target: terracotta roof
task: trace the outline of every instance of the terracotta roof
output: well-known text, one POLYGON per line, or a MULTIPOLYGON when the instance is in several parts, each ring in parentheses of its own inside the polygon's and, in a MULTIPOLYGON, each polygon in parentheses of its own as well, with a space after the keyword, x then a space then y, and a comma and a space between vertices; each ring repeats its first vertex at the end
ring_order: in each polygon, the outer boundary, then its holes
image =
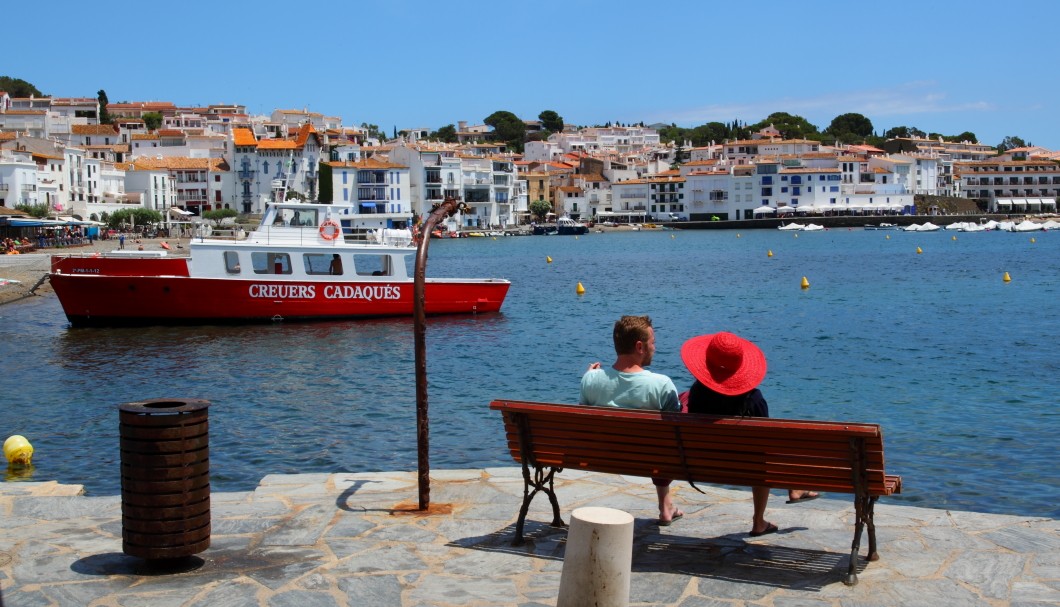
POLYGON ((375 159, 376 158, 370 158, 358 161, 338 161, 328 162, 327 164, 335 168, 377 169, 404 168, 408 168, 407 166, 396 164, 375 159))
POLYGON ((96 124, 98 125, 72 125, 71 130, 72 134, 77 135, 118 135, 118 129, 113 125, 96 124))
POLYGON ((229 171, 229 166, 224 159, 216 158, 164 157, 160 158, 148 157, 140 157, 130 162, 125 170, 200 170, 229 171))
POLYGON ((258 142, 258 146, 259 150, 293 150, 297 147, 295 141, 280 139, 264 139, 258 142))
POLYGON ((310 135, 316 135, 317 132, 311 123, 305 123, 300 128, 297 136, 295 142, 298 147, 303 148, 310 135))
POLYGON ((839 168, 821 168, 799 167, 782 168, 780 173, 785 174, 803 174, 826 173, 840 173, 839 168))
POLYGON ((156 131, 159 137, 182 137, 186 135, 183 131, 175 129, 160 129, 156 131))
POLYGON ((251 130, 246 128, 234 128, 233 133, 234 145, 239 146, 257 146, 258 142, 251 130))
POLYGON ((46 114, 46 110, 7 110, 6 114, 11 115, 42 115, 46 114))
POLYGON ((154 133, 135 133, 131 135, 131 140, 135 141, 140 140, 155 140, 160 139, 158 135, 154 133))

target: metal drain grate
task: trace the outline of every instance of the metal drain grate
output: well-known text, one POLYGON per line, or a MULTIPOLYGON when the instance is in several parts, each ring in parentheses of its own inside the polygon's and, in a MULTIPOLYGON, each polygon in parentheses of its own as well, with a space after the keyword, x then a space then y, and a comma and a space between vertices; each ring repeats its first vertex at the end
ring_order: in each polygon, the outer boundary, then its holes
POLYGON ((6 566, 12 562, 12 556, 8 553, 0 551, 0 567, 6 566))

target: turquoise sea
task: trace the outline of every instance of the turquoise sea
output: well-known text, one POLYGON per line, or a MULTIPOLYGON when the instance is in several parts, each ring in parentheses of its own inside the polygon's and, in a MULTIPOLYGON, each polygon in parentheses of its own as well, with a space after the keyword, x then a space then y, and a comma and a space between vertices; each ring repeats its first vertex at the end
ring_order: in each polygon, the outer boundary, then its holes
MULTIPOLYGON (((494 397, 576 403, 580 375, 591 361, 612 361, 611 325, 621 314, 650 314, 657 330, 657 354, 651 369, 671 375, 681 390, 692 383, 679 358, 680 343, 693 335, 727 329, 757 342, 767 355, 769 370, 762 387, 775 417, 874 422, 884 427, 888 471, 904 476, 905 492, 890 503, 1052 517, 1060 516, 1060 473, 1054 463, 1058 433, 1060 233, 911 233, 835 229, 799 234, 769 230, 668 231, 432 241, 428 275, 506 277, 513 283, 501 314, 432 319, 427 324, 432 469, 513 465, 504 448, 500 418, 487 407, 494 397)), ((210 400, 212 490, 249 490, 266 474, 416 469, 416 444, 412 322, 406 319, 230 327, 70 329, 53 295, 0 306, 0 394, 0 435, 24 434, 36 447, 32 479, 84 484, 91 495, 119 493, 118 404, 146 398, 192 397, 210 400)))

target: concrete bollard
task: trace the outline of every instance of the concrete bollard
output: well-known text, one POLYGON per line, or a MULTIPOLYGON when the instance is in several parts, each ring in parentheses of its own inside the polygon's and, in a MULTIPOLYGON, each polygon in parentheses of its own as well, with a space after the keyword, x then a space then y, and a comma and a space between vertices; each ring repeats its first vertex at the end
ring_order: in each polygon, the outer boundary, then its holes
POLYGON ((631 573, 633 526, 634 519, 630 514, 616 509, 598 507, 576 508, 572 513, 560 583, 557 607, 624 607, 628 605, 631 573))

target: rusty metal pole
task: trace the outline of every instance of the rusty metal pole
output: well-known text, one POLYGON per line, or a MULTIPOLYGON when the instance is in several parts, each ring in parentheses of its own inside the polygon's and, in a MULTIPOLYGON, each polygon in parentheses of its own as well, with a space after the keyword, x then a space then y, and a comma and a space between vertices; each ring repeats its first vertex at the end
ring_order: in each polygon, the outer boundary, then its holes
POLYGON ((424 511, 428 509, 430 504, 429 460, 429 431, 425 327, 426 323, 425 300, 425 276, 428 248, 432 231, 438 222, 454 213, 461 208, 459 201, 453 198, 448 198, 431 212, 423 223, 420 231, 421 235, 416 258, 414 274, 414 317, 416 396, 419 504, 419 510, 424 511))

